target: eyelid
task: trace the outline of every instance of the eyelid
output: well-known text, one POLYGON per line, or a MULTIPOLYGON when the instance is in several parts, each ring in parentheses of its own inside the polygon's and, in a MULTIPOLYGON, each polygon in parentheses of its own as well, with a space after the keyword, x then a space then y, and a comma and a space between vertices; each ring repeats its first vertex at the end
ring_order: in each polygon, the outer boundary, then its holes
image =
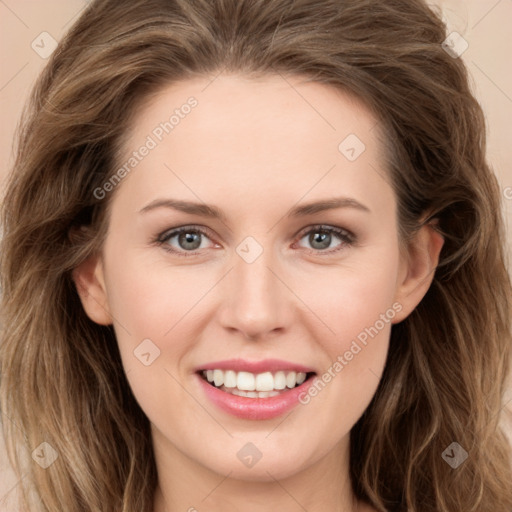
POLYGON ((201 233, 205 235, 209 238, 211 238, 211 233, 212 233, 210 229, 204 226, 191 224, 186 224, 188 225, 179 226, 172 228, 168 229, 163 232, 157 237, 157 241, 163 242, 174 236, 179 233, 185 231, 196 231, 201 233))
POLYGON ((327 224, 313 224, 315 225, 310 225, 302 229, 296 236, 297 237, 302 238, 306 234, 310 232, 315 230, 320 231, 327 231, 332 232, 339 235, 343 235, 349 238, 353 241, 355 241, 356 237, 350 230, 336 226, 331 225, 327 224))

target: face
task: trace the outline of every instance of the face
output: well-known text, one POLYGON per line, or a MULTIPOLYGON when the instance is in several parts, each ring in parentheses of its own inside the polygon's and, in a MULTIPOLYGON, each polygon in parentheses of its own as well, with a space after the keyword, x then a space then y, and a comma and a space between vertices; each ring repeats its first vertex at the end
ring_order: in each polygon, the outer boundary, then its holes
POLYGON ((389 183, 377 134, 377 120, 359 101, 326 85, 277 76, 257 79, 222 75, 212 82, 205 78, 174 84, 150 99, 137 114, 124 146, 125 175, 114 191, 102 189, 112 199, 108 233, 101 256, 78 268, 75 277, 90 294, 81 296, 87 313, 95 322, 114 325, 126 374, 134 395, 151 422, 156 453, 171 452, 203 468, 239 479, 265 480, 290 476, 330 457, 337 461, 347 450, 350 430, 366 409, 375 392, 385 364, 392 325, 406 317, 425 293, 440 245, 429 234, 417 239, 422 249, 403 254, 398 235, 395 194, 389 183))

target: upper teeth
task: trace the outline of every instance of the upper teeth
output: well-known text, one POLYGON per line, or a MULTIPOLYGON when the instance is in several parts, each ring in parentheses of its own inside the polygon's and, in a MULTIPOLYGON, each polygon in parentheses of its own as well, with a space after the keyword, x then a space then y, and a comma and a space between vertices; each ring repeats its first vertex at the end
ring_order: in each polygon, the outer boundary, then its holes
POLYGON ((232 370, 225 370, 215 369, 203 371, 203 374, 209 382, 213 383, 217 388, 223 385, 227 388, 237 388, 242 391, 263 391, 282 390, 287 387, 292 388, 303 383, 306 378, 306 373, 292 371, 288 372, 280 371, 274 373, 266 372, 258 374, 254 374, 249 372, 236 372, 232 370))

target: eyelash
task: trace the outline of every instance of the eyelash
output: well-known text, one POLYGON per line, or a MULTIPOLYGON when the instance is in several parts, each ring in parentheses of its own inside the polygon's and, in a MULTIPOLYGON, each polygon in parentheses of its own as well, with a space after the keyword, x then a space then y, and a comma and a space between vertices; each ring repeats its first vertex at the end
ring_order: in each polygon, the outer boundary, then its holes
MULTIPOLYGON (((321 255, 329 255, 337 252, 347 247, 353 246, 356 242, 356 238, 354 234, 347 230, 333 226, 323 225, 308 226, 307 231, 302 230, 297 239, 300 240, 312 232, 317 232, 328 233, 336 235, 342 242, 336 249, 324 250, 306 249, 321 255)), ((201 234, 210 239, 207 231, 199 226, 192 225, 188 225, 163 232, 153 241, 165 250, 180 257, 188 257, 197 255, 199 252, 172 249, 167 242, 171 239, 181 234, 191 232, 201 234)))

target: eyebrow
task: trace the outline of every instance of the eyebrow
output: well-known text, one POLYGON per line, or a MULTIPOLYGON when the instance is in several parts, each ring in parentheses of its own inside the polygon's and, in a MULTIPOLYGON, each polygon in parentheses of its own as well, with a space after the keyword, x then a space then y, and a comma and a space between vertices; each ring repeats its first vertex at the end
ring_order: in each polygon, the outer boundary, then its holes
MULTIPOLYGON (((170 208, 190 214, 218 219, 226 222, 226 216, 221 210, 214 206, 203 203, 199 203, 168 198, 166 199, 156 199, 141 209, 139 213, 145 213, 158 208, 170 208)), ((327 199, 313 202, 298 206, 290 210, 287 217, 302 217, 333 209, 344 208, 350 208, 369 213, 371 212, 369 208, 353 198, 341 197, 327 199)))

